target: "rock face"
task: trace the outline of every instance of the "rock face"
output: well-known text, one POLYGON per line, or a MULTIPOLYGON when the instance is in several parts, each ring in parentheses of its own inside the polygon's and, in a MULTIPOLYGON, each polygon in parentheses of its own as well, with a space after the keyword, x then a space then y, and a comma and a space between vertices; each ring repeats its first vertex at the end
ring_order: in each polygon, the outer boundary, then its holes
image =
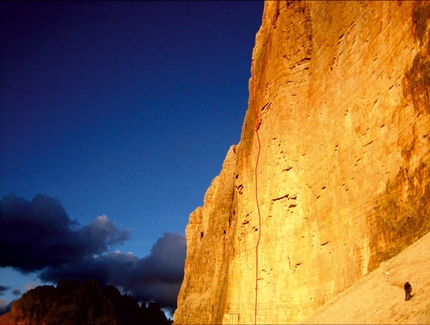
POLYGON ((167 325, 171 323, 166 318, 163 312, 157 304, 151 303, 147 306, 143 305, 139 307, 137 301, 129 295, 121 295, 114 286, 99 286, 96 280, 91 280, 85 283, 78 283, 71 280, 61 280, 56 287, 52 286, 40 286, 29 291, 12 304, 12 310, 8 313, 0 316, 0 324, 11 325, 49 325, 68 324, 83 325, 88 324, 111 325, 133 325, 152 324, 167 325))
POLYGON ((430 253, 430 232, 391 259, 383 263, 367 276, 337 296, 301 322, 303 324, 430 324, 430 298, 428 294, 430 290, 430 253), (406 279, 412 282, 412 292, 410 301, 405 301, 405 292, 403 288, 406 279))
POLYGON ((240 143, 230 148, 219 176, 213 181, 204 198, 204 206, 196 209, 191 215, 186 229, 187 253, 184 278, 174 318, 176 324, 265 324, 296 323, 364 277, 386 261, 430 231, 430 4, 425 2, 377 1, 269 1, 265 3, 261 29, 257 34, 252 57, 249 106, 245 117, 240 143))

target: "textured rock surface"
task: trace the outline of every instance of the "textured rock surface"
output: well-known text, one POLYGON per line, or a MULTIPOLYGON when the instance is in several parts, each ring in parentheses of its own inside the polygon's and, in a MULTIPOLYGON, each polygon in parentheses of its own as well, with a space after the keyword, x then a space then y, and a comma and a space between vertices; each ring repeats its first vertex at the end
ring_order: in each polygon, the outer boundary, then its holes
POLYGON ((391 259, 383 263, 374 271, 327 303, 310 316, 303 320, 302 324, 430 324, 430 298, 428 294, 430 290, 430 232, 413 244, 391 259), (409 301, 405 301, 405 293, 403 287, 406 280, 412 282, 412 297, 409 301))
POLYGON ((269 1, 265 3, 261 29, 257 34, 252 59, 249 106, 245 117, 240 143, 229 150, 220 175, 213 181, 205 196, 204 205, 192 213, 186 230, 187 252, 184 281, 179 296, 174 319, 177 324, 293 323, 302 320, 319 307, 360 280, 385 261, 416 241, 430 230, 430 55, 430 4, 425 2, 377 1, 312 1, 269 1))
POLYGON ((135 325, 152 324, 167 325, 172 322, 167 320, 164 313, 156 303, 139 306, 134 298, 128 295, 122 295, 114 286, 100 286, 95 279, 84 283, 75 282, 71 280, 60 280, 56 288, 52 286, 39 286, 27 292, 19 299, 13 303, 11 311, 0 317, 0 325, 53 325, 64 324, 85 325, 90 324, 97 325, 135 325))

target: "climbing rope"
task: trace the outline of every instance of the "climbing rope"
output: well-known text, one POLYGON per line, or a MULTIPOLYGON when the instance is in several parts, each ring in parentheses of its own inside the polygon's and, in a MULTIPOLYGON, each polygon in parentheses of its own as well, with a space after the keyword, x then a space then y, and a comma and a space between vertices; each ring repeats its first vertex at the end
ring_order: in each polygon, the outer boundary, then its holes
POLYGON ((258 261, 259 253, 259 245, 261 237, 261 216, 258 195, 258 166, 260 154, 261 145, 258 131, 259 127, 259 119, 257 109, 254 102, 254 60, 252 60, 251 71, 251 104, 253 107, 255 115, 255 131, 258 144, 258 148, 255 169, 255 196, 257 208, 258 216, 258 226, 257 230, 258 234, 255 252, 256 275, 255 284, 255 292, 254 315, 254 324, 257 325, 258 298, 258 289, 259 267, 259 259, 258 261))

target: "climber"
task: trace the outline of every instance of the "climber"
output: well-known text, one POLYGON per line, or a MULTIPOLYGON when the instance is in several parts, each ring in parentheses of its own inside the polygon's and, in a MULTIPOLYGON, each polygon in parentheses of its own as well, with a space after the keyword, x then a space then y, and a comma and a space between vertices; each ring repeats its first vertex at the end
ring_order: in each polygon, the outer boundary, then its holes
POLYGON ((404 283, 405 297, 405 301, 410 300, 411 296, 412 287, 411 286, 409 282, 407 280, 405 284, 404 283))

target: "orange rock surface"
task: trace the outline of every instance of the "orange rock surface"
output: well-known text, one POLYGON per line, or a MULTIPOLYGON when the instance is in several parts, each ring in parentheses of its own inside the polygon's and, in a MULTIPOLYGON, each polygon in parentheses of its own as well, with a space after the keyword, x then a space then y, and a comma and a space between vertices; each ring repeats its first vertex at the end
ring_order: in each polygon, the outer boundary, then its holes
POLYGON ((262 22, 252 55, 249 106, 245 117, 240 143, 230 148, 219 176, 213 181, 204 198, 204 205, 192 213, 186 230, 187 252, 184 281, 178 299, 178 307, 174 316, 175 324, 275 324, 296 323, 312 314, 315 310, 362 279, 381 264, 430 231, 430 41, 430 3, 406 1, 267 1, 264 7, 262 22))
POLYGON ((301 324, 430 324, 430 301, 428 293, 430 292, 430 253, 430 233, 429 233, 388 261, 384 262, 367 276, 340 294, 320 308, 310 316, 302 320, 301 324), (412 294, 410 301, 405 301, 404 283, 407 279, 412 283, 412 294))

